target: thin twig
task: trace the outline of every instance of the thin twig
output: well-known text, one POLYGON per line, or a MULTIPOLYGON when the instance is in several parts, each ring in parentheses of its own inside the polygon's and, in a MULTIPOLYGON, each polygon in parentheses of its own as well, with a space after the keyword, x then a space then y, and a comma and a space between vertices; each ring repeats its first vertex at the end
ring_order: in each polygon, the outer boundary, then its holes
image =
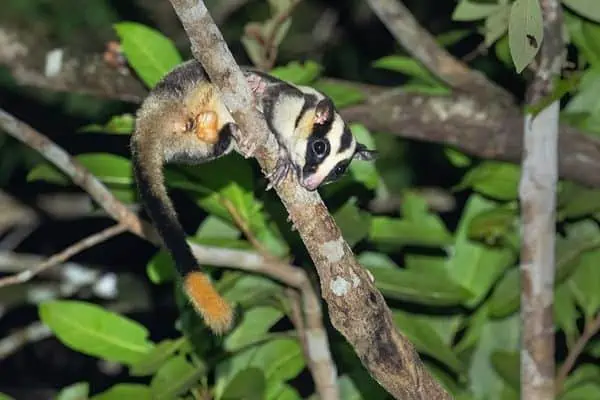
MULTIPOLYGON (((291 319, 297 331, 309 370, 315 384, 316 392, 321 400, 339 400, 339 392, 336 380, 337 376, 335 364, 332 359, 326 331, 323 325, 323 317, 319 300, 311 284, 308 281, 299 288, 288 288, 286 292, 290 301, 292 309, 291 319), (304 318, 306 318, 309 329, 305 329, 304 318)), ((229 200, 225 199, 224 203, 236 224, 256 250, 266 259, 282 261, 266 249, 250 229, 229 200)))
MULTIPOLYGON (((555 275, 556 188, 558 177, 558 138, 560 103, 558 99, 536 115, 526 114, 524 121, 524 150, 521 179, 519 187, 519 198, 521 207, 522 241, 520 269, 521 273, 521 318, 522 322, 521 347, 521 398, 535 400, 554 398, 555 352, 553 316, 553 306, 555 275)), ((557 0, 542 0, 540 4, 544 23, 544 35, 536 64, 535 76, 527 91, 528 104, 532 106, 553 92, 554 80, 561 75, 565 49, 563 39, 561 3, 557 0)))
POLYGON ((425 29, 421 26, 401 0, 368 0, 370 7, 389 30, 399 44, 409 53, 419 61, 431 72, 454 89, 465 91, 474 95, 483 96, 502 103, 511 104, 513 100, 509 92, 489 80, 481 73, 471 69, 453 56, 436 42, 435 38, 425 29))
POLYGON ((0 288, 5 286, 23 283, 28 281, 40 273, 54 266, 62 263, 74 255, 105 241, 127 230, 127 227, 121 224, 117 224, 87 237, 79 241, 47 259, 46 261, 31 269, 0 279, 0 288))
MULTIPOLYGON (((285 206, 313 261, 320 280, 321 294, 327 303, 332 324, 348 341, 372 376, 395 397, 409 400, 426 398, 449 399, 449 395, 425 367, 414 347, 397 329, 381 292, 376 288, 365 270, 355 258, 350 247, 317 192, 308 192, 299 184, 295 174, 290 174, 275 190, 285 206)), ((255 157, 264 172, 273 171, 279 157, 278 146, 263 117, 254 106, 254 100, 246 80, 203 2, 198 0, 170 0, 190 39, 193 55, 203 66, 210 79, 220 90, 222 100, 231 113, 244 135, 237 143, 241 154, 255 157)))
POLYGON ((555 382, 555 392, 557 396, 562 392, 563 386, 566 379, 575 364, 577 359, 583 351, 588 342, 600 331, 600 313, 594 319, 586 324, 583 332, 569 352, 565 361, 561 366, 557 374, 555 382))

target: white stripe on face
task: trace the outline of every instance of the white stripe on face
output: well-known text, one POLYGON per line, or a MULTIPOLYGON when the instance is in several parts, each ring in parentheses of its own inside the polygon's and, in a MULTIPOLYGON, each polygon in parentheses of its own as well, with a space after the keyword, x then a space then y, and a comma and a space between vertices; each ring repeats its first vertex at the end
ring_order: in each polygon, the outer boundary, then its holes
POLYGON ((303 186, 310 190, 314 190, 323 183, 325 179, 340 162, 346 160, 351 160, 354 154, 356 146, 356 142, 353 137, 350 146, 340 152, 341 140, 344 130, 345 125, 339 114, 335 113, 333 122, 330 130, 325 137, 330 143, 330 153, 317 168, 315 172, 307 176, 303 176, 303 186))

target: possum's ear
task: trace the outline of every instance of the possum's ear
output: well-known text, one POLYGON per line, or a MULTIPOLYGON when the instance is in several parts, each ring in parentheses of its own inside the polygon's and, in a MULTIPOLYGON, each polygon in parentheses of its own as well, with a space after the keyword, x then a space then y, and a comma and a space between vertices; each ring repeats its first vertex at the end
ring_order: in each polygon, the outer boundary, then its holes
POLYGON ((315 112, 314 124, 324 125, 332 120, 334 116, 335 110, 334 105, 332 100, 328 98, 324 98, 318 103, 316 107, 315 112))
POLYGON ((364 161, 369 161, 373 160, 377 157, 378 153, 376 150, 371 150, 369 149, 364 145, 360 143, 357 143, 356 149, 353 158, 357 160, 364 161))

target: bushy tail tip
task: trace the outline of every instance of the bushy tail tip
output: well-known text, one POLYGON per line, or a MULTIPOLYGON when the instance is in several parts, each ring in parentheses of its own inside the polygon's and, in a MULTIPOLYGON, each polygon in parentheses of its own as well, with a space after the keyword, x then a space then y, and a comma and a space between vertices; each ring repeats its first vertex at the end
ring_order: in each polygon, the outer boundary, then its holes
POLYGON ((220 296, 211 283, 206 275, 200 272, 191 272, 184 277, 184 289, 196 310, 203 318, 205 322, 215 334, 220 334, 224 333, 230 329, 233 321, 233 311, 229 304, 220 296))

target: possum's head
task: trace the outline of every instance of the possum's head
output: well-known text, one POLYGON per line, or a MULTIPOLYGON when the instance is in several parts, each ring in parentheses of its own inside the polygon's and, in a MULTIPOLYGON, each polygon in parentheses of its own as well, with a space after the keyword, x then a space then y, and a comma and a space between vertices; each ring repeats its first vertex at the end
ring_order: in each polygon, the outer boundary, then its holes
POLYGON ((299 139, 294 145, 296 153, 302 154, 302 158, 296 161, 299 165, 299 179, 302 186, 311 191, 315 190, 320 186, 337 180, 343 175, 352 160, 374 160, 377 151, 367 149, 364 145, 356 141, 349 128, 335 108, 331 99, 320 94, 315 106, 305 112, 300 118, 297 129, 303 129, 308 133, 304 135, 298 134, 299 139))

